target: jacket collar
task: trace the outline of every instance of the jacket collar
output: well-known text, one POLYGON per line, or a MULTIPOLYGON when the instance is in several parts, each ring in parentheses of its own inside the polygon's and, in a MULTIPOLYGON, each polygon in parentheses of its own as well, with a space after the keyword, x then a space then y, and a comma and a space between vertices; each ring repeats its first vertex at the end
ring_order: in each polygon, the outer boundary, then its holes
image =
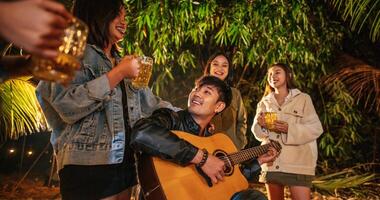
MULTIPOLYGON (((193 118, 191 114, 188 110, 189 109, 184 109, 186 110, 178 111, 183 113, 183 120, 184 124, 188 130, 185 130, 197 135, 198 135, 201 129, 199 125, 197 123, 193 118)), ((204 136, 208 136, 211 135, 208 130, 208 129, 210 126, 210 124, 208 124, 208 125, 205 129, 204 136)))
MULTIPOLYGON (((102 49, 96 45, 92 44, 87 44, 87 47, 89 47, 93 49, 95 51, 100 55, 103 56, 101 57, 108 60, 108 57, 107 57, 102 49)), ((116 48, 112 48, 111 52, 114 57, 115 57, 116 61, 116 63, 119 63, 121 59, 121 58, 118 53, 115 49, 116 48)))
MULTIPOLYGON (((301 91, 295 88, 289 90, 289 94, 285 97, 285 103, 292 101, 295 97, 302 93, 301 91)), ((273 102, 277 102, 274 96, 274 92, 271 92, 271 93, 264 97, 263 100, 266 101, 273 102)))

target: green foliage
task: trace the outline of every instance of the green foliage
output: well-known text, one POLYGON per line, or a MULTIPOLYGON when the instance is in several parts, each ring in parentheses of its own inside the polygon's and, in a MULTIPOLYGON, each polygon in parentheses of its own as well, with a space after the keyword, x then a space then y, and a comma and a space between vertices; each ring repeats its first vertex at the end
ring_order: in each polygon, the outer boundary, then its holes
MULTIPOLYGON (((350 176, 343 178, 330 177, 332 174, 331 174, 327 175, 333 180, 327 180, 323 181, 324 177, 320 177, 315 181, 314 182, 314 186, 320 189, 331 191, 333 191, 338 188, 347 188, 356 187, 375 178, 375 174, 366 174, 350 176)), ((341 173, 336 173, 338 174, 333 174, 333 175, 338 176, 336 175, 341 175, 341 173)), ((346 173, 348 172, 343 172, 346 173)))
POLYGON ((321 95, 328 97, 323 99, 325 112, 321 112, 320 117, 321 120, 325 126, 325 132, 319 143, 320 148, 323 152, 322 157, 324 159, 332 158, 336 161, 345 161, 351 159, 353 151, 353 145, 363 142, 362 136, 358 133, 358 128, 361 124, 361 116, 354 103, 354 100, 346 90, 344 85, 340 81, 336 80, 328 83, 329 84, 321 84, 322 88, 319 89, 325 93, 321 95))
POLYGON ((349 21, 349 24, 352 29, 360 32, 364 29, 365 30, 369 30, 369 36, 373 42, 380 40, 380 0, 333 0, 331 1, 326 1, 333 6, 345 21, 349 21))
POLYGON ((378 183, 376 183, 376 179, 378 179, 379 175, 368 171, 375 166, 371 164, 361 164, 345 169, 341 170, 337 172, 317 177, 312 183, 313 183, 314 188, 321 192, 330 194, 335 193, 335 196, 341 196, 345 197, 354 196, 361 199, 375 199, 378 195, 376 190, 378 189, 378 183))
POLYGON ((47 129, 47 125, 46 120, 39 106, 39 104, 35 95, 35 87, 25 78, 19 78, 21 79, 7 81, 4 83, 0 84, 0 130, 0 141, 4 141, 8 139, 17 139, 18 137, 23 135, 41 131, 47 129))
MULTIPOLYGON (((217 0, 202 1, 186 0, 161 1, 147 0, 124 0, 128 13, 126 19, 128 26, 127 33, 122 44, 123 50, 122 54, 145 54, 155 58, 153 81, 153 87, 156 93, 177 105, 185 107, 187 95, 193 85, 193 81, 201 75, 207 58, 219 48, 230 54, 235 71, 234 83, 241 91, 245 105, 251 118, 255 113, 256 105, 263 93, 267 67, 276 62, 287 63, 292 69, 298 88, 311 95, 326 132, 320 137, 320 147, 323 159, 335 159, 339 161, 345 161, 354 154, 353 147, 364 141, 359 127, 363 124, 362 116, 355 105, 357 101, 352 98, 344 85, 338 81, 323 83, 319 81, 335 70, 331 63, 346 31, 340 23, 333 20, 327 14, 328 5, 332 5, 342 16, 345 20, 349 20, 352 28, 361 31, 367 24, 373 41, 379 38, 380 17, 379 10, 380 2, 376 0, 346 1, 337 0, 331 1, 321 1, 259 0, 253 1, 241 0, 237 1, 217 0)), ((30 87, 9 81, 8 85, 1 85, 1 122, 0 126, 2 133, 6 132, 11 139, 21 134, 38 130, 43 119, 33 119, 33 115, 38 116, 35 98, 30 87), (28 109, 16 106, 16 102, 28 109), (20 93, 26 89, 25 95, 20 93), (3 91, 9 93, 3 96, 3 91), (15 96, 26 97, 20 99, 15 96)), ((72 4, 72 0, 60 0, 67 8, 72 4)))
POLYGON ((235 71, 235 84, 242 93, 245 104, 251 116, 255 113, 256 104, 260 99, 264 88, 266 68, 272 64, 278 62, 287 63, 292 69, 298 86, 301 90, 310 94, 314 100, 326 99, 324 104, 316 103, 316 108, 323 119, 323 125, 328 129, 321 139, 323 154, 327 157, 338 156, 342 158, 351 150, 351 142, 361 142, 360 137, 355 128, 359 125, 360 117, 353 107, 353 101, 347 102, 351 97, 346 93, 332 94, 325 92, 321 93, 317 90, 320 79, 332 70, 330 64, 334 52, 338 49, 344 34, 343 26, 327 17, 325 4, 320 2, 278 0, 280 1, 260 0, 250 3, 246 1, 236 1, 232 2, 212 0, 208 1, 152 1, 130 0, 125 3, 128 11, 127 17, 128 27, 127 34, 123 42, 125 53, 129 54, 136 53, 149 55, 155 58, 153 85, 156 92, 166 99, 170 99, 175 104, 184 107, 188 93, 193 85, 193 81, 202 74, 202 70, 209 56, 217 50, 221 49, 230 53, 235 71))

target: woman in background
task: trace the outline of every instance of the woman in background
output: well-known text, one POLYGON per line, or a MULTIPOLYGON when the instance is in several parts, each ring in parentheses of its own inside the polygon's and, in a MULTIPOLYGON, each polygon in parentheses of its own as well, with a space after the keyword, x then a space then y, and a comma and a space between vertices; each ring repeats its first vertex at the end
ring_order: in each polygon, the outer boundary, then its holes
POLYGON ((247 124, 247 116, 243 101, 240 93, 238 89, 232 87, 233 71, 230 60, 228 58, 225 53, 218 52, 210 57, 207 63, 204 71, 204 75, 211 75, 217 77, 222 80, 226 82, 231 88, 232 92, 232 98, 231 105, 223 111, 214 117, 211 123, 215 126, 215 132, 222 132, 228 135, 234 143, 238 150, 243 149, 247 142, 246 136, 247 124))
POLYGON ((266 144, 269 140, 276 140, 283 146, 280 155, 271 165, 265 164, 262 167, 261 181, 266 183, 268 194, 270 200, 280 200, 284 199, 284 187, 289 186, 292 199, 297 200, 305 200, 310 199, 310 190, 312 180, 315 174, 315 170, 318 154, 316 141, 323 131, 321 123, 315 110, 310 96, 302 92, 294 87, 293 78, 291 71, 285 64, 274 64, 268 69, 267 76, 267 83, 264 96, 258 104, 255 118, 252 127, 252 131, 257 139, 266 144), (275 112, 278 119, 274 121, 273 127, 265 122, 265 112, 275 112))

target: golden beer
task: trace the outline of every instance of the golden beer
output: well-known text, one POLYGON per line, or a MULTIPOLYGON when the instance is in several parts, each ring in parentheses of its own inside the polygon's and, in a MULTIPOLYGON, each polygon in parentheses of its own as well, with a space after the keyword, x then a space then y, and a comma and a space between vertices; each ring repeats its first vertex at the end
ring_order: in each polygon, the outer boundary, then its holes
POLYGON ((74 17, 68 28, 65 29, 63 39, 63 43, 58 49, 59 54, 54 60, 50 60, 32 56, 32 74, 37 78, 44 80, 51 81, 55 81, 62 84, 68 84, 75 75, 75 71, 80 68, 80 64, 79 60, 83 57, 84 50, 85 50, 88 32, 88 26, 79 20, 74 17))
POLYGON ((138 76, 132 80, 132 86, 137 89, 143 88, 148 86, 152 73, 153 59, 149 57, 145 56, 138 57, 140 66, 138 76))
POLYGON ((275 126, 274 127, 274 123, 277 119, 277 113, 273 112, 264 112, 264 116, 265 122, 266 125, 269 130, 274 130, 275 126))

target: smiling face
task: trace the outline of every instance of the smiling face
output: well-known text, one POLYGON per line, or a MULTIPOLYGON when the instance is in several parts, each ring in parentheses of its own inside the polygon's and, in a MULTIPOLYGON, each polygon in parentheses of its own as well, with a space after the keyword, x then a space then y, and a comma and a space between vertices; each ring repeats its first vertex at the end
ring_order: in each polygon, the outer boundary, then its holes
POLYGON ((114 44, 123 39, 127 26, 126 22, 125 21, 126 12, 124 8, 121 8, 119 14, 116 18, 112 20, 109 26, 109 30, 110 42, 112 44, 114 44))
POLYGON ((226 57, 222 55, 219 55, 212 60, 210 64, 210 75, 217 77, 222 80, 224 81, 227 78, 229 70, 229 65, 228 61, 226 57))
POLYGON ((286 72, 281 67, 277 66, 274 66, 268 69, 268 82, 271 87, 274 88, 278 89, 282 87, 286 87, 287 88, 286 72))
POLYGON ((205 117, 211 117, 220 112, 224 109, 225 105, 225 103, 221 101, 219 101, 219 96, 218 91, 216 87, 211 85, 204 85, 200 87, 195 87, 192 91, 189 96, 188 103, 188 108, 189 112, 193 114, 193 115, 205 117))

